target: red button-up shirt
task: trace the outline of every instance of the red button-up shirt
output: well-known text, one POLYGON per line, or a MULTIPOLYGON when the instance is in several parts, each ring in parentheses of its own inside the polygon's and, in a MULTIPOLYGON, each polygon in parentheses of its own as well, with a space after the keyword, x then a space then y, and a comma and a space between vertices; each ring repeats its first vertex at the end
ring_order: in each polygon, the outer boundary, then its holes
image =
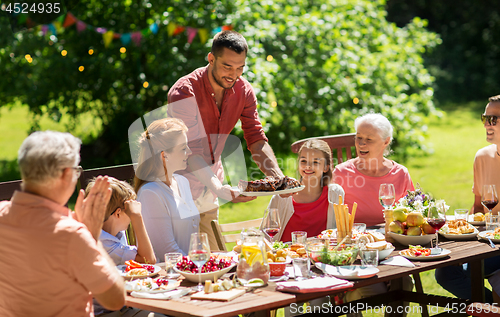
MULTIPOLYGON (((230 89, 225 89, 220 111, 217 106, 215 99, 215 94, 208 77, 208 66, 197 69, 180 79, 173 85, 168 94, 168 116, 182 119, 189 129, 187 135, 189 142, 189 146, 194 155, 201 155, 221 182, 224 178, 223 169, 220 158, 229 134, 240 119, 244 136, 248 146, 260 140, 267 140, 260 121, 257 110, 257 100, 253 89, 250 83, 242 77, 238 78, 234 86, 230 89)), ((193 197, 195 200, 202 192, 205 186, 190 172, 182 174, 190 180, 193 197)))

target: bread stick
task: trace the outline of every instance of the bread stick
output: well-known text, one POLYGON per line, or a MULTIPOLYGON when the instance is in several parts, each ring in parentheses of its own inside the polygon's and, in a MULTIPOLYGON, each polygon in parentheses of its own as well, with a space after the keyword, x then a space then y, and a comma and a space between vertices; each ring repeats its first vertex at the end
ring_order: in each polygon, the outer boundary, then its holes
POLYGON ((355 201, 352 208, 351 216, 352 214, 351 225, 351 229, 352 229, 355 218, 355 214, 357 209, 357 204, 355 201))
POLYGON ((336 222, 337 232, 340 230, 340 224, 341 226, 340 221, 339 210, 339 206, 337 204, 333 204, 334 209, 334 213, 336 222))
POLYGON ((337 227, 337 241, 339 241, 342 239, 343 239, 345 233, 345 229, 344 210, 343 205, 339 205, 338 209, 339 219, 339 223, 337 227))
POLYGON ((344 213, 345 217, 344 222, 345 220, 346 234, 351 231, 350 225, 349 210, 347 205, 346 205, 344 205, 344 213))

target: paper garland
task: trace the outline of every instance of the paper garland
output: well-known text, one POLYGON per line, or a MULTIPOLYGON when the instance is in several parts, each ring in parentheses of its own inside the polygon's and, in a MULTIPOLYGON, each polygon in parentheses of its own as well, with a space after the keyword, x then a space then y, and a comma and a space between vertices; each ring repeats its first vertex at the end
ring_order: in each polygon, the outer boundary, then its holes
MULTIPOLYGON (((142 30, 128 33, 118 33, 102 27, 94 27, 78 19, 70 11, 66 14, 61 16, 51 23, 37 26, 36 29, 45 35, 49 32, 55 35, 64 31, 64 29, 76 24, 76 28, 78 33, 88 30, 92 30, 98 33, 102 34, 104 46, 107 48, 114 39, 120 39, 121 43, 126 46, 132 41, 137 46, 141 45, 142 38, 150 34, 154 35, 158 33, 161 23, 157 22, 152 23, 149 27, 142 30)), ((187 36, 187 42, 191 43, 198 34, 201 43, 204 43, 208 40, 209 32, 206 28, 200 28, 186 27, 173 22, 169 22, 166 27, 168 36, 176 36, 185 32, 187 36)), ((34 23, 28 18, 26 14, 19 14, 18 24, 26 24, 29 28, 34 23)), ((214 34, 224 30, 233 30, 231 25, 224 26, 213 29, 211 33, 214 34)))

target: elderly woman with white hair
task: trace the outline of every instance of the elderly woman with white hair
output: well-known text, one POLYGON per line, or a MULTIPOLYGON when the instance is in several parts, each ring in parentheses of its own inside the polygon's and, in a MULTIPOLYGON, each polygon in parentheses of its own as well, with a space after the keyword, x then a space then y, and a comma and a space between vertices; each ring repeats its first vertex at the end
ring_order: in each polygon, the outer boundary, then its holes
POLYGON ((357 157, 336 166, 334 172, 334 181, 345 189, 345 203, 352 206, 354 202, 358 204, 355 221, 365 223, 370 226, 384 222, 383 213, 383 208, 379 202, 379 184, 388 183, 394 184, 396 201, 405 196, 408 190, 414 191, 414 186, 407 168, 385 157, 391 152, 389 146, 392 141, 393 127, 387 118, 380 114, 370 113, 356 119, 354 124, 356 132, 355 141, 357 157))
MULTIPOLYGON (((384 223, 383 208, 379 202, 379 188, 382 183, 394 183, 396 201, 406 195, 407 190, 414 190, 414 186, 407 168, 384 157, 390 153, 389 146, 392 140, 393 127, 387 118, 380 114, 371 113, 357 118, 354 123, 356 132, 355 141, 357 157, 336 166, 333 172, 335 183, 341 185, 345 191, 345 203, 352 206, 354 202, 358 204, 355 221, 364 223, 368 226, 384 223)), ((387 292, 391 287, 384 282, 356 289, 355 291, 346 293, 345 300, 350 302, 362 298, 387 292)), ((413 289, 413 282, 409 276, 404 276, 403 281, 403 290, 409 290, 413 289)), ((360 313, 353 315, 360 316, 360 313)))
POLYGON ((84 198, 84 191, 80 191, 73 213, 65 206, 73 193, 79 176, 82 170, 79 161, 80 140, 68 133, 46 131, 32 133, 22 144, 18 153, 18 162, 22 178, 21 191, 16 191, 10 201, 0 201, 0 273, 0 316, 93 316, 92 303, 92 296, 104 307, 111 310, 119 310, 125 304, 125 294, 123 282, 111 260, 98 241, 107 204, 111 194, 107 177, 98 177, 87 198, 84 198))

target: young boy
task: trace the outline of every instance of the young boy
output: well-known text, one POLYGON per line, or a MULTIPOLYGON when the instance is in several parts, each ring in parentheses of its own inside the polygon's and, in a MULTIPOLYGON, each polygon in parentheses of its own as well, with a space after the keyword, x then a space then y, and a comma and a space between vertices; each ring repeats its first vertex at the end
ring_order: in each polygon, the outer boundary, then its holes
MULTIPOLYGON (((99 239, 105 249, 116 265, 122 265, 125 261, 132 260, 142 263, 155 264, 156 260, 152 246, 144 225, 141 212, 141 206, 140 202, 136 201, 136 194, 131 185, 126 182, 118 180, 112 177, 108 177, 112 191, 111 197, 107 207, 101 234, 99 239), (137 246, 132 246, 128 245, 124 230, 126 230, 130 223, 132 224, 136 237, 137 246)), ((88 185, 85 192, 87 196, 96 181, 92 180, 88 185)))
MULTIPOLYGON (((103 247, 116 265, 123 265, 125 261, 132 260, 142 263, 155 264, 156 260, 151 243, 146 231, 142 218, 140 202, 136 201, 136 194, 131 185, 126 182, 118 180, 112 177, 108 177, 112 192, 111 197, 106 209, 104 221, 99 239, 103 247), (129 246, 124 232, 131 222, 136 236, 137 246, 129 246)), ((165 317, 165 315, 124 306, 120 311, 111 311, 105 309, 94 300, 94 310, 95 316, 104 317, 165 317)), ((89 194, 91 189, 95 183, 95 178, 87 186, 85 193, 85 197, 89 194)))

